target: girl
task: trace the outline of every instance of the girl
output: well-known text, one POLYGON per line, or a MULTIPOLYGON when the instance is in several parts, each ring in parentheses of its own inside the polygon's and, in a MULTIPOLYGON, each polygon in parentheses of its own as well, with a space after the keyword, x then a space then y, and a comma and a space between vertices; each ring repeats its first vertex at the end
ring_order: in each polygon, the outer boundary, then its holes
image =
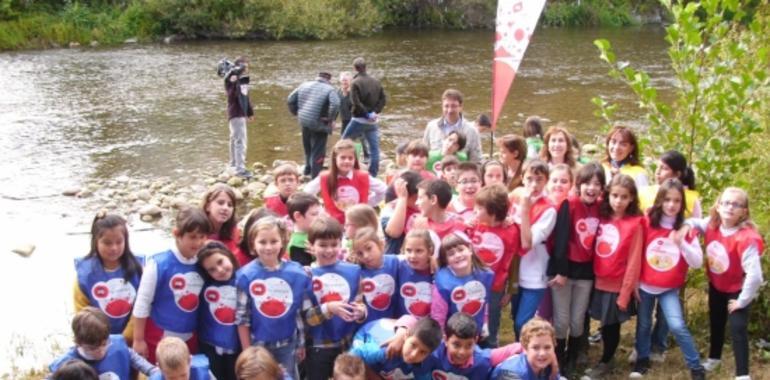
POLYGON ((357 231, 353 239, 352 248, 358 262, 361 266, 361 284, 365 303, 367 307, 367 315, 366 322, 383 318, 393 318, 395 307, 399 302, 395 291, 398 274, 398 260, 396 255, 383 255, 383 242, 376 229, 365 227, 357 231))
POLYGON ((381 180, 369 176, 367 172, 360 169, 359 162, 356 155, 354 142, 344 138, 335 144, 332 150, 331 169, 323 172, 304 187, 304 191, 314 195, 320 192, 326 212, 344 225, 345 221, 344 211, 350 206, 361 203, 376 206, 384 197, 387 187, 381 180))
POLYGON ((702 212, 699 193, 694 189, 696 189, 694 172, 688 165, 685 157, 678 151, 672 150, 665 152, 660 158, 655 173, 656 185, 650 186, 640 190, 640 205, 642 210, 646 210, 652 206, 661 184, 668 179, 673 178, 677 178, 685 187, 685 202, 684 206, 685 218, 701 218, 702 212))
POLYGON ((117 215, 98 212, 93 221, 91 229, 91 247, 87 256, 75 260, 76 278, 74 289, 74 303, 76 313, 87 306, 97 307, 110 318, 110 334, 123 334, 130 345, 133 337, 133 325, 130 318, 142 272, 142 261, 134 256, 129 247, 128 232, 125 219, 117 215))
POLYGON ((508 183, 509 179, 506 170, 505 166, 499 161, 495 160, 488 160, 481 166, 482 187, 498 183, 504 185, 508 183))
POLYGON ((345 211, 344 235, 340 252, 340 260, 345 260, 350 262, 357 263, 355 255, 350 254, 352 251, 352 242, 357 230, 363 228, 368 227, 378 231, 378 217, 376 211, 371 206, 364 204, 358 204, 352 206, 345 211))
MULTIPOLYGON (((440 268, 436 274, 433 289, 431 313, 431 317, 441 325, 443 330, 449 316, 453 315, 458 312, 463 312, 473 317, 478 326, 485 326, 488 305, 490 300, 492 283, 494 274, 489 270, 485 266, 475 253, 472 244, 464 233, 454 232, 446 236, 442 241, 438 260, 440 268)), ((479 328, 479 333, 487 328, 479 328)))
POLYGON ((226 245, 228 249, 232 252, 237 249, 237 244, 240 239, 240 233, 237 227, 235 211, 237 202, 235 194, 231 187, 222 183, 217 183, 210 188, 204 195, 202 204, 202 208, 205 212, 211 224, 213 232, 210 239, 219 241, 226 245))
POLYGON ((634 310, 634 302, 631 298, 637 287, 640 271, 643 242, 642 216, 640 211, 636 187, 632 178, 624 174, 616 174, 610 182, 607 192, 599 207, 599 225, 595 243, 593 267, 595 274, 595 284, 590 309, 591 317, 600 321, 603 346, 603 354, 597 366, 588 371, 591 378, 604 378, 610 370, 610 362, 614 355, 619 342, 621 324, 630 318, 634 310))
POLYGON ((593 247, 599 221, 599 205, 605 180, 604 171, 600 164, 594 162, 583 166, 578 172, 575 186, 579 195, 571 195, 559 206, 556 223, 552 236, 554 244, 551 257, 548 264, 547 275, 550 280, 548 284, 551 289, 554 326, 556 333, 556 352, 560 366, 567 377, 574 369, 578 355, 581 351, 583 330, 593 284, 593 247), (569 331, 569 343, 567 340, 569 331))
POLYGON ((546 132, 544 139, 544 144, 540 151, 540 159, 549 164, 549 167, 559 164, 567 164, 572 171, 576 168, 576 162, 571 145, 571 136, 564 124, 560 123, 552 127, 546 132))
POLYGON ((197 252, 197 263, 198 271, 204 279, 204 286, 201 295, 201 303, 203 307, 198 308, 199 318, 198 332, 200 352, 206 355, 209 361, 210 369, 217 379, 236 380, 234 369, 236 359, 241 348, 235 323, 236 300, 235 273, 239 266, 235 257, 222 242, 210 241, 197 252))
POLYGON ((544 145, 543 140, 543 127, 540 118, 536 116, 530 116, 525 120, 524 127, 524 132, 526 152, 526 159, 534 159, 539 157, 539 153, 544 145))
POLYGON ((404 315, 409 314, 417 318, 422 318, 430 315, 432 298, 433 274, 433 265, 432 254, 434 250, 434 245, 428 230, 422 229, 412 229, 406 235, 403 247, 402 255, 399 259, 398 270, 398 292, 400 296, 396 315, 404 315))
POLYGON ((508 175, 509 180, 507 184, 508 190, 511 191, 520 186, 522 181, 522 163, 526 157, 528 145, 522 137, 510 134, 502 137, 497 141, 500 156, 500 160, 505 167, 506 174, 508 175))
POLYGON ((604 167, 606 177, 609 182, 614 176, 619 173, 628 175, 634 180, 637 190, 645 188, 649 183, 646 170, 641 165, 641 158, 639 152, 639 148, 636 137, 632 130, 623 126, 615 126, 607 135, 605 143, 605 157, 602 163, 604 167))
MULTIPOLYGON (((253 241, 249 241, 248 235, 243 235, 236 250, 233 252, 238 262, 240 267, 244 267, 255 258, 252 256, 253 248, 253 241)), ((251 210, 246 218, 244 226, 244 231, 248 231, 256 221, 264 217, 271 216, 277 217, 279 216, 266 207, 260 207, 251 210)))
POLYGON ((268 350, 260 346, 252 346, 245 349, 238 357, 236 361, 234 370, 238 380, 277 380, 292 379, 284 371, 276 361, 268 350))
POLYGON ((238 295, 236 322, 238 326, 238 334, 242 347, 246 348, 255 345, 264 346, 286 370, 289 377, 297 379, 297 362, 303 360, 305 355, 304 334, 301 326, 297 324, 305 294, 310 288, 310 279, 300 264, 284 260, 288 237, 283 221, 274 217, 266 217, 256 221, 248 231, 248 237, 253 243, 255 260, 250 263, 239 272, 236 280, 238 295))
POLYGON ((749 307, 752 301, 757 295, 763 280, 759 257, 763 249, 763 241, 750 217, 748 196, 744 190, 734 187, 727 187, 709 212, 709 218, 689 221, 696 229, 705 234, 705 239, 709 285, 710 345, 709 357, 704 364, 705 370, 710 371, 720 365, 724 336, 725 323, 729 322, 735 360, 735 372, 737 380, 749 380, 749 349, 747 329, 749 307))
POLYGON ((573 186, 573 177, 572 172, 569 166, 565 164, 558 164, 550 168, 548 183, 546 187, 546 191, 552 204, 559 207, 565 199, 569 196, 573 186))
POLYGON ((683 184, 672 177, 661 184, 653 205, 644 221, 644 232, 645 240, 640 279, 639 296, 640 300, 636 336, 636 346, 637 358, 631 378, 641 378, 649 370, 650 360, 653 309, 657 300, 669 328, 674 334, 693 379, 705 379, 705 373, 692 337, 686 325, 679 298, 679 290, 685 284, 688 268, 699 268, 702 264, 702 251, 698 241, 693 235, 678 244, 669 238, 672 232, 681 228, 684 218, 684 206, 685 194, 683 184))

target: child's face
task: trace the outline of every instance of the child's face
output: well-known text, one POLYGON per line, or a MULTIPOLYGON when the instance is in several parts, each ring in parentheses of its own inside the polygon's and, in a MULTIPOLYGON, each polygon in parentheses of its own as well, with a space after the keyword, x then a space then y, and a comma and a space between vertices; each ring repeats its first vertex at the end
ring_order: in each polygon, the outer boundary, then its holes
POLYGON ((458 174, 457 171, 457 167, 454 165, 449 165, 447 166, 442 168, 442 179, 446 181, 446 182, 450 184, 450 186, 455 187, 457 183, 457 178, 458 174))
POLYGON ((225 223, 233 216, 234 206, 233 201, 225 191, 220 191, 216 196, 205 208, 205 210, 211 222, 216 225, 221 225, 225 223))
POLYGON ((449 268, 450 268, 456 273, 461 273, 466 272, 472 269, 472 262, 471 258, 473 253, 469 246, 465 245, 460 245, 446 252, 446 260, 449 268))
POLYGON ((402 357, 405 363, 410 364, 416 364, 421 362, 425 360, 427 356, 431 354, 431 350, 416 337, 413 335, 406 338, 402 350, 402 357))
POLYGON ((512 152, 503 146, 499 146, 500 161, 507 166, 516 166, 520 163, 520 159, 518 157, 518 152, 512 152))
POLYGON ((626 211, 631 203, 633 199, 631 192, 627 188, 620 186, 613 186, 609 192, 609 202, 615 216, 621 217, 625 215, 626 211))
POLYGON ((464 366, 472 356, 475 343, 475 339, 473 338, 462 339, 454 335, 446 339, 447 354, 449 362, 455 366, 464 366))
POLYGON ((315 219, 319 216, 320 212, 320 205, 311 205, 307 210, 304 215, 298 212, 294 213, 294 222, 295 228, 301 231, 307 231, 309 227, 315 219))
POLYGON ((275 180, 276 185, 280 195, 285 198, 296 192, 298 184, 298 180, 296 175, 291 174, 287 174, 279 176, 275 180))
POLYGON ((549 334, 544 334, 531 337, 526 347, 523 347, 528 363, 536 373, 541 371, 551 365, 554 357, 554 350, 553 339, 549 334))
POLYGON ((729 228, 737 225, 746 215, 748 211, 747 206, 747 201, 741 193, 733 191, 726 191, 721 195, 719 203, 717 207, 717 211, 723 225, 729 228))
POLYGON ((216 281, 227 281, 231 279, 233 275, 233 265, 230 259, 225 255, 221 253, 215 253, 203 259, 202 266, 207 273, 216 281))
POLYGON ((581 184, 579 189, 581 201, 586 204, 592 204, 596 202, 600 196, 602 192, 602 188, 603 184, 599 180, 598 178, 594 176, 587 182, 581 184))
POLYGON ((120 259, 124 252, 125 248, 125 231, 123 226, 116 226, 102 231, 97 240, 97 252, 104 266, 109 269, 116 269, 120 264, 120 259))
POLYGON ((197 253, 207 240, 208 236, 202 232, 198 231, 186 232, 182 236, 175 232, 175 239, 178 250, 183 257, 190 259, 195 257, 197 253))
POLYGON ((503 184, 504 175, 503 171, 503 167, 499 165, 491 165, 486 168, 484 175, 484 183, 486 187, 493 184, 503 184))
POLYGON ((458 141, 458 137, 456 133, 452 133, 445 138, 442 142, 442 153, 445 155, 450 155, 456 153, 459 149, 458 141))
POLYGON ((676 173, 664 162, 660 160, 656 169, 655 174, 656 183, 659 185, 663 183, 666 179, 673 178, 677 177, 676 173))
POLYGON ((458 193, 462 198, 467 199, 474 199, 476 194, 479 190, 480 186, 480 179, 478 173, 471 171, 464 171, 459 173, 457 183, 457 187, 458 193))
POLYGON ((340 249, 340 239, 330 238, 332 239, 316 239, 311 245, 312 253, 316 258, 318 266, 325 266, 334 264, 338 261, 338 257, 340 249))
POLYGON ((416 201, 416 205, 422 214, 426 216, 430 213, 437 207, 436 205, 435 196, 431 197, 426 194, 424 189, 418 189, 417 199, 416 201))
POLYGON ((625 141, 621 133, 617 132, 610 138, 607 149, 609 153, 609 157, 614 161, 621 161, 627 158, 633 149, 633 145, 629 141, 625 141))
POLYGON ((253 246, 259 260, 265 264, 269 264, 273 265, 278 263, 282 254, 283 244, 280 233, 278 228, 271 228, 259 230, 253 242, 253 246))
POLYGON ((428 249, 423 239, 415 237, 407 238, 404 244, 404 254, 407 262, 412 269, 417 270, 428 270, 430 267, 430 261, 432 253, 428 249))
POLYGON ((381 245, 376 242, 369 240, 357 245, 355 249, 355 254, 358 259, 358 262, 368 269, 377 269, 382 267, 383 259, 383 254, 381 245))
POLYGON ((407 166, 409 170, 415 171, 419 171, 424 170, 427 161, 427 157, 420 154, 408 154, 407 157, 407 166))
POLYGON ((477 204, 474 207, 474 212, 478 222, 485 225, 492 225, 495 220, 494 216, 490 215, 484 206, 477 204))
POLYGON ((336 157, 336 165, 339 173, 337 174, 345 175, 350 172, 354 168, 355 160, 355 149, 345 149, 339 151, 336 157))
POLYGON ((83 353, 89 357, 86 359, 97 361, 102 360, 105 356, 109 347, 109 341, 105 340, 102 344, 96 345, 82 344, 78 344, 78 346, 83 353))
POLYGON ((676 217, 682 208, 683 202, 682 195, 678 190, 674 189, 669 189, 666 193, 664 197, 662 207, 663 213, 667 216, 672 217, 676 217))
POLYGON ((565 156, 568 149, 570 149, 570 145, 567 138, 563 133, 559 132, 554 134, 549 137, 548 144, 548 152, 552 158, 563 159, 565 156))
POLYGON ((531 171, 526 171, 523 177, 523 182, 524 186, 529 193, 539 194, 543 191, 548 180, 548 178, 546 175, 539 173, 535 173, 531 171))
POLYGON ((547 189, 548 193, 555 196, 559 198, 566 198, 570 189, 572 186, 571 179, 568 172, 565 170, 559 170, 551 173, 548 182, 547 189))
POLYGON ((182 365, 177 368, 165 368, 161 365, 160 368, 164 378, 167 380, 188 380, 190 376, 189 366, 190 368, 189 361, 187 365, 182 365))

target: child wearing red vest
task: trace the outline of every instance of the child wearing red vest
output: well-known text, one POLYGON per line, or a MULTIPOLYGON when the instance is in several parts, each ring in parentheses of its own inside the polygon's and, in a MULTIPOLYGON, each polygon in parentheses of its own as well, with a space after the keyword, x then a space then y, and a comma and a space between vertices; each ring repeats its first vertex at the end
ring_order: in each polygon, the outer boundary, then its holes
POLYGON ((369 176, 367 172, 361 169, 355 151, 355 146, 352 140, 343 139, 338 141, 332 149, 331 168, 323 172, 305 186, 304 191, 310 194, 316 194, 320 193, 326 213, 344 225, 345 217, 344 213, 347 208, 355 204, 362 203, 375 206, 383 200, 387 187, 381 180, 369 176))
POLYGON ((449 184, 442 180, 433 179, 435 180, 425 180, 419 183, 416 204, 420 211, 420 216, 415 218, 412 225, 407 224, 405 227, 406 233, 412 228, 428 229, 434 242, 434 256, 438 257, 438 249, 443 238, 453 232, 457 231, 464 232, 466 227, 461 218, 454 214, 447 212, 447 207, 452 198, 452 190, 449 184))
POLYGON ((299 179, 299 173, 295 165, 289 163, 280 165, 273 170, 274 183, 277 190, 275 194, 264 197, 264 206, 277 215, 286 218, 289 214, 287 204, 288 198, 297 191, 299 179))
POLYGON ((639 292, 640 300, 636 336, 637 360, 630 378, 642 378, 649 368, 652 339, 652 316, 657 300, 667 325, 676 339, 693 379, 705 379, 705 370, 701 364, 699 354, 685 321, 679 297, 679 289, 685 285, 688 268, 699 268, 702 264, 702 250, 696 236, 691 234, 678 242, 670 238, 672 232, 682 227, 685 207, 685 188, 678 179, 672 178, 661 183, 653 205, 644 220, 644 232, 645 239, 641 270, 639 292))
POLYGON ((745 191, 739 188, 727 187, 710 211, 708 219, 687 221, 692 226, 705 234, 705 239, 709 285, 709 306, 711 335, 709 359, 703 364, 708 372, 719 366, 724 340, 724 328, 728 320, 732 338, 737 380, 749 379, 749 349, 747 329, 749 305, 757 295, 763 280, 760 261, 760 256, 763 250, 763 241, 750 218, 748 197, 745 191))

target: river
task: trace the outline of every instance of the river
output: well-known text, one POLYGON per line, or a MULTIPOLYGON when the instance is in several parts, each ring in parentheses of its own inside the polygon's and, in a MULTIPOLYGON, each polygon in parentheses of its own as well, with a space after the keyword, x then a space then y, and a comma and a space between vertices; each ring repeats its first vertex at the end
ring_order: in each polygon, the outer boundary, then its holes
MULTIPOLYGON (((482 113, 489 113, 492 42, 492 31, 394 31, 370 37, 335 41, 229 42, 186 42, 174 44, 136 44, 105 48, 64 49, 0 53, 0 228, 0 287, 5 311, 0 319, 0 374, 49 362, 56 351, 70 344, 69 322, 72 312, 73 259, 88 252, 90 222, 99 205, 90 200, 60 196, 62 190, 96 180, 125 176, 147 179, 164 177, 185 183, 222 170, 228 158, 228 132, 225 119, 222 80, 214 74, 217 60, 244 54, 251 59, 251 96, 257 120, 249 125, 248 160, 269 163, 278 158, 302 160, 298 126, 284 103, 289 92, 303 81, 313 79, 318 71, 338 72, 351 69, 352 59, 359 55, 367 58, 371 74, 381 79, 390 98, 382 116, 383 146, 389 153, 395 143, 420 136, 427 121, 441 114, 440 97, 443 90, 454 86, 465 94, 464 114, 471 119, 482 113), (38 247, 29 259, 10 252, 13 247, 28 242, 38 247)), ((592 40, 607 37, 616 48, 618 57, 648 71, 662 88, 670 88, 672 82, 662 28, 656 27, 613 29, 539 29, 534 36, 503 111, 498 133, 520 133, 524 116, 536 114, 554 121, 564 121, 583 143, 593 139, 600 124, 590 99, 600 94, 622 105, 617 118, 630 125, 643 124, 632 95, 622 84, 608 77, 592 40)), ((169 247, 168 234, 132 218, 131 246, 136 253, 147 254, 169 247)))

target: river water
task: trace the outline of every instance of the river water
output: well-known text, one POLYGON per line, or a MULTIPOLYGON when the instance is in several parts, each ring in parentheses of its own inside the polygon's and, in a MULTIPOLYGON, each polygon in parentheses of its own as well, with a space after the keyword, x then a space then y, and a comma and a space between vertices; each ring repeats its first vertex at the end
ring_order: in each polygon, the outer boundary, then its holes
MULTIPOLYGON (((251 58, 251 96, 257 119, 249 125, 248 162, 302 158, 299 129, 284 103, 289 92, 303 81, 313 79, 318 71, 349 71, 351 61, 359 55, 367 58, 372 75, 381 79, 389 97, 382 119, 383 146, 388 152, 396 143, 420 136, 427 121, 441 115, 440 94, 451 86, 465 93, 465 116, 471 119, 490 110, 491 44, 494 35, 489 31, 389 31, 372 37, 326 42, 200 42, 0 53, 0 247, 0 284, 4 305, 0 323, 0 363, 0 373, 46 364, 60 347, 69 345, 69 322, 72 312, 73 259, 88 251, 90 219, 99 206, 88 200, 59 196, 64 189, 90 182, 122 176, 147 179, 165 177, 186 183, 223 169, 228 159, 223 83, 215 74, 215 64, 221 58, 245 55, 251 58), (26 259, 9 252, 14 247, 28 242, 37 246, 33 255, 26 259)), ((622 106, 617 119, 633 125, 643 124, 630 93, 622 84, 609 78, 592 40, 607 37, 616 48, 618 57, 648 71, 663 89, 671 87, 663 30, 656 27, 616 29, 539 29, 533 38, 503 111, 498 134, 520 131, 524 116, 535 114, 568 124, 581 141, 592 141, 600 124, 590 99, 600 94, 622 106)), ((145 255, 167 248, 171 243, 166 232, 154 230, 132 217, 131 249, 145 255)))

